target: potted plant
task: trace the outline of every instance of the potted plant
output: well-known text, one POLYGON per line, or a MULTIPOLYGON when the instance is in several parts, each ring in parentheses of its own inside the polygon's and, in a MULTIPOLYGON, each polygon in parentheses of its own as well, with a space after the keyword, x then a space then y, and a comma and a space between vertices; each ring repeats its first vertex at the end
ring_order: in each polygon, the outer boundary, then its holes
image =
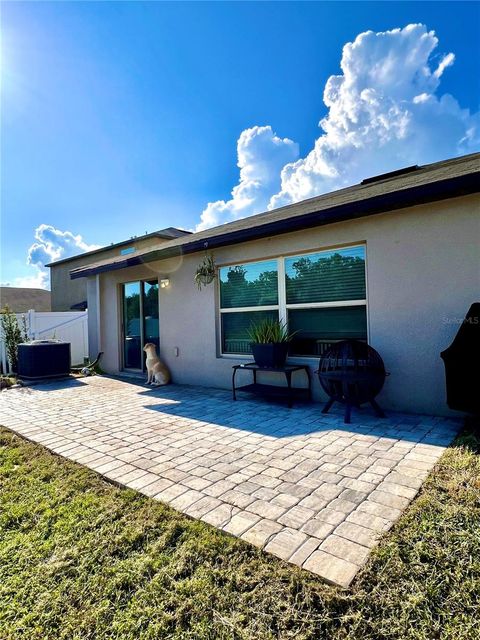
POLYGON ((255 324, 250 328, 249 333, 251 340, 251 347, 253 356, 256 363, 259 367, 279 368, 283 367, 285 363, 291 339, 298 332, 289 333, 286 324, 274 319, 269 318, 255 324))
POLYGON ((214 259, 211 254, 206 254, 203 260, 197 268, 194 276, 194 280, 199 290, 201 290, 202 286, 205 286, 212 283, 215 277, 216 273, 216 268, 214 259))

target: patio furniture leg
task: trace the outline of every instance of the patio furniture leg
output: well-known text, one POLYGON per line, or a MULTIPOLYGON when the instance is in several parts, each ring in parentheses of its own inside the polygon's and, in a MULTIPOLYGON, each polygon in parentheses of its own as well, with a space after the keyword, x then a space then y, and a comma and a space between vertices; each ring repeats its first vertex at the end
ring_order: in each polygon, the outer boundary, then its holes
POLYGON ((324 406, 323 410, 322 408, 322 413, 328 413, 334 402, 334 398, 330 398, 326 403, 324 406))
POLYGON ((235 383, 236 369, 233 370, 232 379, 232 388, 233 400, 236 401, 236 394, 235 383))
POLYGON ((286 380, 287 378, 288 394, 288 407, 291 408, 292 406, 292 395, 291 378, 292 376, 291 372, 285 372, 286 380))
POLYGON ((351 404, 347 402, 345 406, 345 412, 344 419, 344 423, 349 424, 351 423, 351 404))
POLYGON ((311 377, 309 369, 307 368, 305 371, 307 376, 308 382, 308 397, 309 401, 312 401, 312 394, 311 381, 311 377))
POLYGON ((370 402, 377 416, 382 418, 386 417, 385 413, 384 412, 380 407, 377 402, 373 399, 370 402))

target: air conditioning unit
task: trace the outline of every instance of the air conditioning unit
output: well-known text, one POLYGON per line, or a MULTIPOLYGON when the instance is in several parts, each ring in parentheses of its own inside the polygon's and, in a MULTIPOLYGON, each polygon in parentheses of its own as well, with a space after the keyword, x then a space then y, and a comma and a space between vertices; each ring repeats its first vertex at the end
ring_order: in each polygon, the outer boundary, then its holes
POLYGON ((18 360, 17 373, 20 378, 29 379, 38 379, 55 377, 68 375, 70 373, 71 363, 70 343, 53 340, 37 340, 30 343, 22 343, 18 345, 18 360))

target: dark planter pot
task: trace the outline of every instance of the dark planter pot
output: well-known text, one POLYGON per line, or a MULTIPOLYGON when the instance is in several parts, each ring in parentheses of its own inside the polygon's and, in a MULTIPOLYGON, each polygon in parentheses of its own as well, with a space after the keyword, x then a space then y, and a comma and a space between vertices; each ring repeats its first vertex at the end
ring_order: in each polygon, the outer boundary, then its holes
POLYGON ((284 366, 288 353, 289 343, 278 343, 264 344, 252 343, 251 346, 253 356, 257 365, 261 367, 276 368, 280 368, 284 366))

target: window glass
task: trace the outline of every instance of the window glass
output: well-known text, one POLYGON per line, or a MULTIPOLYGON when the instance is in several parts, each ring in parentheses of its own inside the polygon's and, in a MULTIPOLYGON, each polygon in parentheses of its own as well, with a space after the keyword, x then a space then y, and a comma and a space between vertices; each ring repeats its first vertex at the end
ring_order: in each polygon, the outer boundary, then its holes
POLYGON ((288 309, 288 324, 290 332, 298 331, 292 341, 289 353, 295 355, 319 356, 335 341, 351 339, 367 340, 367 330, 366 307, 362 306, 312 308, 308 309, 288 309))
POLYGON ((144 288, 143 306, 144 324, 144 344, 149 343, 155 344, 157 348, 157 355, 159 352, 159 310, 158 287, 158 280, 143 282, 144 288))
POLYGON ((250 346, 251 340, 249 336, 249 330, 254 323, 260 322, 268 318, 278 319, 278 311, 244 311, 246 312, 221 313, 222 345, 222 353, 241 353, 250 354, 251 350, 250 346))
POLYGON ((273 305, 278 305, 278 285, 277 260, 266 261, 220 268, 220 308, 250 307, 273 305))
POLYGON ((123 304, 124 326, 124 364, 125 368, 141 369, 142 365, 141 324, 140 302, 141 286, 141 282, 131 282, 123 285, 123 304))
POLYGON ((366 298, 365 272, 365 246, 321 252, 314 254, 285 258, 286 284, 286 298, 287 304, 298 304, 337 301, 360 300, 366 298))

